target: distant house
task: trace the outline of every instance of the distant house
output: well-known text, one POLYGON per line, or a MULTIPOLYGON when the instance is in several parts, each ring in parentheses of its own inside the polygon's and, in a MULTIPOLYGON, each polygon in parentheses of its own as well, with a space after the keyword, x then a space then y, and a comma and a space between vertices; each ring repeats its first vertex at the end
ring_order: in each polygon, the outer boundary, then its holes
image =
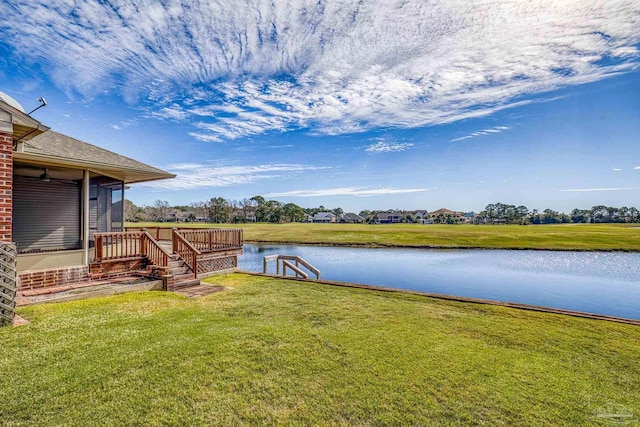
POLYGON ((428 220, 429 215, 428 211, 424 210, 425 211, 417 211, 413 212, 414 221, 418 223, 422 224, 426 223, 427 218, 428 220))
POLYGON ((345 213, 340 216, 340 218, 339 222, 342 223, 364 223, 365 219, 359 215, 354 213, 345 213))
POLYGON ((313 220, 314 223, 335 223, 336 221, 336 215, 330 212, 319 212, 314 215, 313 220))
POLYGON ((466 218, 464 212, 454 211, 444 208, 442 208, 437 210, 430 213, 428 217, 436 223, 455 223, 468 222, 466 218))
POLYGON ((464 217, 466 223, 472 223, 474 222, 475 214, 472 210, 471 212, 465 213, 463 217, 464 217))
POLYGON ((303 220, 301 221, 304 223, 312 223, 314 218, 313 216, 309 214, 305 214, 305 216, 303 220))
POLYGON ((401 222, 402 214, 397 212, 392 212, 394 213, 379 213, 378 216, 378 221, 380 224, 393 223, 399 223, 401 222))

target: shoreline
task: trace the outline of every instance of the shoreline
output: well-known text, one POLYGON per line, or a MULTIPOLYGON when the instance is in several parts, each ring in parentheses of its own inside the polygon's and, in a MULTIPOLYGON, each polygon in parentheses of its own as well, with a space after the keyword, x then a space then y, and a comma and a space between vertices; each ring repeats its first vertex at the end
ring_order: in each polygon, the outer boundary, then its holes
POLYGON ((432 245, 407 245, 378 243, 334 242, 312 242, 286 241, 252 240, 246 239, 244 243, 254 244, 277 245, 290 245, 340 247, 365 248, 373 249, 377 248, 384 249, 427 249, 450 250, 511 250, 522 251, 526 250, 539 251, 585 252, 612 252, 635 253, 640 253, 640 249, 608 248, 594 249, 596 248, 549 248, 527 247, 496 247, 474 246, 454 246, 432 245))
POLYGON ((344 287, 386 292, 400 293, 451 301, 478 304, 497 306, 537 312, 569 316, 588 319, 606 321, 640 326, 640 319, 635 319, 564 309, 511 302, 505 302, 494 300, 434 293, 425 292, 382 286, 369 285, 357 283, 317 279, 302 279, 294 277, 239 270, 235 273, 243 274, 281 279, 300 282, 321 284, 340 287, 344 287))

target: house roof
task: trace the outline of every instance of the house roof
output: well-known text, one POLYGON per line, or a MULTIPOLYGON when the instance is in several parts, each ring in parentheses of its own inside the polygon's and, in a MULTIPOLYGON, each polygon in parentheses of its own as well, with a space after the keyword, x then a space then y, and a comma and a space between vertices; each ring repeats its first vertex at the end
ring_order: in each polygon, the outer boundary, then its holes
POLYGON ((454 211, 444 208, 442 208, 435 211, 431 212, 431 215, 434 216, 441 214, 446 215, 461 215, 465 214, 462 212, 454 211))
POLYGON ((49 130, 23 143, 21 149, 14 153, 14 159, 28 161, 45 165, 51 164, 82 169, 88 169, 94 172, 130 183, 172 178, 176 176, 143 163, 96 146, 54 131, 49 130))
POLYGON ((337 217, 332 213, 328 212, 319 212, 314 215, 314 219, 329 219, 337 217))
POLYGON ((341 216, 345 219, 356 221, 360 221, 360 220, 364 221, 364 218, 354 213, 346 213, 341 216))

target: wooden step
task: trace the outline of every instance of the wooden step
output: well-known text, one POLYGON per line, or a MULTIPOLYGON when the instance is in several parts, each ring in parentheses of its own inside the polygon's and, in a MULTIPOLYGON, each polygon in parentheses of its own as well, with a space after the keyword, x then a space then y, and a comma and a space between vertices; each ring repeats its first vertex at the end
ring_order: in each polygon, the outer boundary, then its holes
POLYGON ((180 266, 185 265, 185 262, 182 260, 171 260, 169 261, 168 262, 168 267, 180 266))
POLYGON ((169 268, 168 273, 174 276, 176 276, 180 274, 193 274, 193 272, 189 267, 185 266, 181 267, 177 267, 169 268))
POLYGON ((173 291, 200 285, 200 279, 194 278, 192 273, 187 275, 174 276, 174 280, 177 280, 173 284, 169 285, 169 289, 173 291))

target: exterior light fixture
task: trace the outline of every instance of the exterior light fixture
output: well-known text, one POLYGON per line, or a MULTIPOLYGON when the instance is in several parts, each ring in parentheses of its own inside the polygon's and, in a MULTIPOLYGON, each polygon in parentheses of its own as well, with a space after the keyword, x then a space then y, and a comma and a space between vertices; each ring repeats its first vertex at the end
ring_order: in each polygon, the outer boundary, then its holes
POLYGON ((50 176, 48 173, 48 169, 44 169, 44 173, 39 176, 39 180, 43 182, 50 182, 51 177, 50 176))

